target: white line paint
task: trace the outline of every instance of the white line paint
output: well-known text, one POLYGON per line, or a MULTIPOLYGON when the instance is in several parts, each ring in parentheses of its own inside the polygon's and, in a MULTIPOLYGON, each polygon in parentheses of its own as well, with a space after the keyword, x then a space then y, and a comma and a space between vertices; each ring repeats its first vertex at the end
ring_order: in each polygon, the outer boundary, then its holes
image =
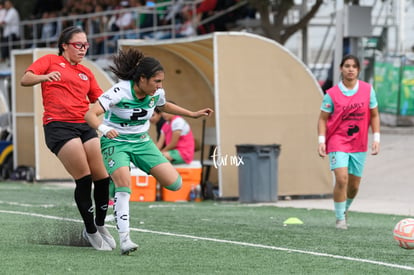
MULTIPOLYGON (((136 228, 132 228, 129 230, 139 232, 155 234, 160 235, 169 236, 199 240, 236 245, 250 247, 268 249, 272 250, 281 251, 291 252, 310 255, 337 259, 350 261, 355 262, 359 262, 372 264, 382 266, 405 270, 414 270, 414 266, 408 266, 377 261, 365 259, 322 253, 302 250, 294 249, 272 246, 250 243, 236 241, 224 240, 212 238, 201 237, 189 235, 155 231, 151 230, 141 229, 136 228)), ((82 221, 78 219, 73 219, 54 216, 32 213, 16 211, 0 210, 0 213, 23 215, 42 218, 65 221, 69 221, 73 222, 82 223, 82 221)), ((111 225, 105 225, 108 227, 115 228, 115 226, 111 225)))
POLYGON ((45 208, 56 207, 56 205, 50 204, 39 204, 41 205, 30 204, 14 202, 0 201, 0 204, 13 205, 17 206, 30 207, 40 207, 45 208))

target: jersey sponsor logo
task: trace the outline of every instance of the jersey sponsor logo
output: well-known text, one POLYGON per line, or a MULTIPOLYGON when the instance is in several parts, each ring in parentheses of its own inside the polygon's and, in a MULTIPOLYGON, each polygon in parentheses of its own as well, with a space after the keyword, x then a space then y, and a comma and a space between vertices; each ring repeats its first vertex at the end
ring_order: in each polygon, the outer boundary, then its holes
POLYGON ((151 109, 152 108, 155 106, 155 98, 154 97, 152 98, 151 99, 148 105, 151 109))
POLYGON ((359 127, 356 125, 349 125, 349 127, 347 133, 348 136, 353 136, 354 134, 359 132, 359 127))
POLYGON ((140 108, 134 108, 131 117, 130 115, 130 119, 134 121, 134 120, 138 120, 143 117, 146 117, 148 113, 148 111, 144 109, 140 108))
POLYGON ((88 79, 87 75, 86 75, 82 73, 77 74, 79 75, 80 79, 84 80, 84 81, 88 80, 88 79))
POLYGON ((66 64, 62 62, 63 63, 58 64, 63 68, 67 67, 66 66, 66 64))
POLYGON ((102 99, 106 99, 106 100, 110 101, 113 99, 110 97, 111 96, 105 93, 102 95, 102 99))

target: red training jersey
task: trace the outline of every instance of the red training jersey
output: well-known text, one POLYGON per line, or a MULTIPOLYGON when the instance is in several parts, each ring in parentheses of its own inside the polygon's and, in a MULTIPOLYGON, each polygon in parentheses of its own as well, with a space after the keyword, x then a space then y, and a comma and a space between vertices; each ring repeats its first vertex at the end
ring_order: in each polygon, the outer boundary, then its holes
POLYGON ((334 110, 327 122, 327 126, 326 141, 327 147, 326 151, 329 153, 338 151, 347 153, 362 152, 366 152, 368 148, 368 134, 370 119, 370 98, 371 86, 367 83, 359 80, 359 87, 357 92, 351 96, 344 95, 337 85, 329 89, 327 92, 330 96, 334 105, 334 110))
POLYGON ((37 75, 43 75, 55 71, 59 71, 61 75, 61 81, 46 81, 41 83, 44 112, 43 115, 43 124, 45 125, 53 121, 69 122, 76 123, 82 123, 86 122, 84 118, 85 113, 89 110, 89 104, 94 103, 103 92, 91 71, 86 67, 80 64, 72 65, 62 56, 52 54, 48 54, 36 60, 33 64, 28 67, 26 71, 31 71, 37 75))

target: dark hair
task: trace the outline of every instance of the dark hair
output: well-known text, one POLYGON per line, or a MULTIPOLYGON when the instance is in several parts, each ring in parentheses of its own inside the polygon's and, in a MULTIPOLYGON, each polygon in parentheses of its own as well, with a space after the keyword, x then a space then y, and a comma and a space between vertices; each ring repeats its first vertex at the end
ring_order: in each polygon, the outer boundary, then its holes
POLYGON ((350 59, 355 61, 353 62, 355 62, 358 69, 360 69, 360 62, 358 58, 358 57, 355 56, 351 54, 347 54, 349 55, 345 55, 342 60, 340 64, 340 67, 342 67, 346 61, 350 59))
POLYGON ((79 27, 77 26, 71 26, 66 28, 65 28, 60 35, 58 41, 58 48, 59 50, 58 55, 60 56, 63 54, 64 50, 62 44, 70 43, 69 42, 75 33, 84 33, 86 32, 79 27))
POLYGON ((113 60, 114 66, 109 67, 112 72, 120 79, 125 80, 132 80, 135 82, 139 81, 140 77, 144 77, 148 79, 154 76, 158 71, 164 71, 164 69, 158 60, 152 57, 145 57, 143 53, 136 49, 130 48, 126 50, 119 50, 118 54, 114 55, 113 60))

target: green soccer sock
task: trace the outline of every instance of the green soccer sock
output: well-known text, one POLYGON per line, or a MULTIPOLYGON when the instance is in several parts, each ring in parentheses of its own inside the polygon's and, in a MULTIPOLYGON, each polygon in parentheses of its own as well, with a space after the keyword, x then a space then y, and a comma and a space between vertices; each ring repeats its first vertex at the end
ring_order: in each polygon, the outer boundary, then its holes
POLYGON ((178 176, 175 182, 172 184, 168 186, 163 186, 167 189, 173 191, 177 191, 181 189, 182 185, 182 179, 181 175, 178 175, 178 176))

